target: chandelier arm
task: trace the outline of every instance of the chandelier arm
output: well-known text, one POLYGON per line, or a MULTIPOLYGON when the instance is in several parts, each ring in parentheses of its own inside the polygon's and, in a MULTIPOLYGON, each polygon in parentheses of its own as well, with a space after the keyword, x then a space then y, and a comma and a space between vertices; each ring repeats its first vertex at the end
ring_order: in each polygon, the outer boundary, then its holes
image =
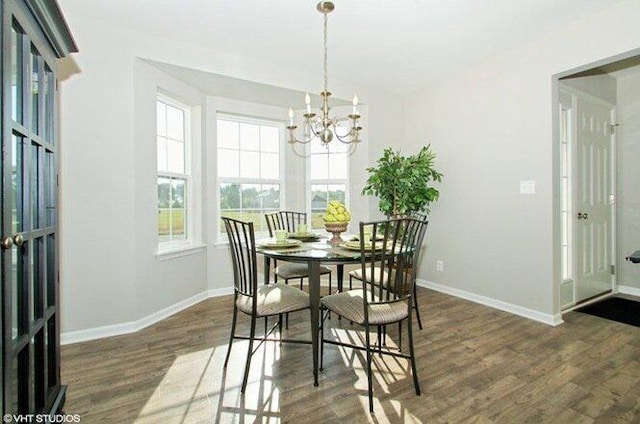
POLYGON ((292 130, 289 130, 290 134, 288 143, 292 145, 296 143, 303 144, 308 144, 316 138, 315 135, 307 139, 300 139, 294 135, 292 130))

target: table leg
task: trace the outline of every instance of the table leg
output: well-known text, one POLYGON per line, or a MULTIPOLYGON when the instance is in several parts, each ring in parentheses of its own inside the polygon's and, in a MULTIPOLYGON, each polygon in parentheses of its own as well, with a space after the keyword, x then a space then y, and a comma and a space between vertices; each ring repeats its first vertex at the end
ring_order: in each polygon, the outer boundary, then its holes
POLYGON ((314 386, 318 386, 318 376, 319 332, 320 306, 320 263, 317 261, 309 261, 308 264, 309 289, 310 303, 311 327, 311 335, 313 358, 314 386))
POLYGON ((337 264, 337 280, 338 291, 341 292, 343 291, 343 283, 344 269, 344 265, 342 264, 337 264))
POLYGON ((264 259, 264 282, 265 284, 269 284, 270 280, 270 262, 271 262, 270 258, 265 256, 264 259))

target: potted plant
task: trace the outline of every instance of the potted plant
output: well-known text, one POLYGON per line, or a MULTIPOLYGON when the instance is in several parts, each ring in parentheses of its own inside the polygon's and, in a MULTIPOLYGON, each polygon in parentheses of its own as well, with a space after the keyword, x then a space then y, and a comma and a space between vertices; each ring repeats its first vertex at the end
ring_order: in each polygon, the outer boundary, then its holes
POLYGON ((430 149, 430 145, 422 147, 417 154, 410 156, 404 156, 398 151, 388 148, 383 151, 382 157, 377 160, 377 165, 366 170, 370 174, 362 191, 362 195, 373 195, 379 197, 379 210, 387 216, 395 217, 406 216, 419 212, 429 212, 428 206, 439 198, 439 191, 429 184, 433 182, 440 182, 443 175, 433 168, 435 155, 430 149))

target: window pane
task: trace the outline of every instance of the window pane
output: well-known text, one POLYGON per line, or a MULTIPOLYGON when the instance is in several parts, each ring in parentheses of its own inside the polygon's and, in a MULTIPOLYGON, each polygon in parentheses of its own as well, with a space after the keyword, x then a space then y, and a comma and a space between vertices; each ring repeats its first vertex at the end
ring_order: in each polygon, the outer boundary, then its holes
POLYGON ((328 168, 329 168, 328 178, 335 179, 347 179, 347 156, 343 154, 332 154, 328 156, 329 158, 328 168))
POLYGON ((272 152, 276 153, 279 152, 280 133, 278 127, 262 126, 260 128, 260 145, 261 151, 266 152, 272 152))
POLYGON ((348 145, 334 139, 329 145, 329 152, 332 153, 346 153, 348 150, 348 145))
POLYGON ((166 106, 163 102, 157 101, 157 134, 159 135, 166 136, 166 106))
POLYGON ((275 153, 262 153, 260 157, 261 161, 261 178, 268 179, 278 179, 280 174, 279 167, 279 154, 275 153))
POLYGON ((164 178, 160 177, 158 180, 158 208, 169 208, 170 202, 171 189, 170 184, 170 178, 164 178))
POLYGON ((329 185, 328 188, 328 201, 335 200, 339 201, 343 203, 345 202, 345 185, 329 185))
POLYGON ((240 184, 221 184, 220 189, 220 207, 222 211, 229 210, 240 210, 240 184))
POLYGON ((326 179, 329 177, 328 172, 328 154, 318 154, 316 155, 311 155, 311 180, 326 179))
POLYGON ((279 210, 280 202, 280 185, 262 185, 262 190, 261 194, 262 202, 262 212, 275 211, 279 210))
POLYGON ((166 138, 162 137, 157 137, 157 161, 158 171, 168 171, 167 160, 167 143, 166 138))
POLYGON ((184 140, 184 113, 182 110, 169 105, 166 106, 167 112, 167 116, 166 120, 167 124, 167 136, 170 138, 181 141, 184 140))
POLYGON ((229 177, 233 178, 239 176, 239 151, 223 149, 218 149, 218 175, 221 177, 229 177))
POLYGON ((328 203, 327 196, 327 185, 311 185, 311 197, 312 195, 311 207, 312 211, 325 211, 328 203))
POLYGON ((220 120, 219 119, 217 123, 218 131, 218 148, 228 148, 239 149, 240 145, 239 140, 239 124, 235 122, 220 120))
POLYGON ((240 126, 240 147, 242 150, 246 150, 259 151, 259 127, 258 125, 242 123, 240 126))
POLYGON ((254 152, 240 151, 240 158, 241 159, 240 166, 240 177, 245 178, 259 178, 260 174, 260 156, 258 152, 254 152))
POLYGON ((179 179, 175 178, 171 180, 171 207, 174 209, 181 209, 185 207, 185 199, 186 201, 185 193, 186 181, 183 179, 179 179))
POLYGON ((184 174, 185 172, 185 162, 184 147, 184 143, 176 141, 169 139, 167 142, 167 155, 168 171, 170 172, 184 174))
POLYGON ((250 209, 260 209, 260 196, 259 198, 260 190, 260 185, 243 184, 241 194, 241 205, 243 210, 250 209))

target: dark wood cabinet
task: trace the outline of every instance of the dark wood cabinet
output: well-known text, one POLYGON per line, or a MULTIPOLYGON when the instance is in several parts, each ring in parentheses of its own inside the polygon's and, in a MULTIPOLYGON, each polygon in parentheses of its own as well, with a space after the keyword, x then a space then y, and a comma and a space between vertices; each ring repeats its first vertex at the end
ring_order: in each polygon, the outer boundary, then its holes
POLYGON ((78 50, 55 0, 2 0, 2 68, 2 116, 0 129, 2 136, 1 187, 2 196, 0 245, 1 257, 2 301, 0 305, 2 320, 2 396, 0 400, 3 414, 55 413, 63 406, 65 390, 60 380, 59 334, 60 330, 58 274, 57 201, 57 81, 57 59, 78 50))

